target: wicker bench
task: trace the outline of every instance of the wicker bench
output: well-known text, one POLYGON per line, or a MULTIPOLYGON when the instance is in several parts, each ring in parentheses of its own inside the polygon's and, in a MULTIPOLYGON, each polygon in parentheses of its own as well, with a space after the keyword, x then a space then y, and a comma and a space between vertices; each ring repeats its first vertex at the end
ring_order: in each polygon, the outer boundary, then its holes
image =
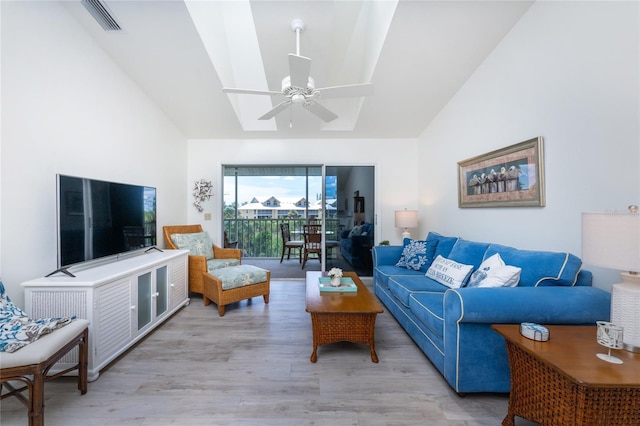
POLYGON ((203 300, 206 307, 212 301, 217 304, 220 317, 224 315, 226 305, 255 297, 262 296, 266 305, 269 303, 270 283, 270 271, 265 270, 251 265, 240 265, 218 269, 212 272, 216 275, 209 273, 203 273, 203 300))
POLYGON ((74 370, 78 370, 77 388, 83 396, 87 391, 88 331, 89 321, 82 319, 78 319, 61 328, 43 336, 34 342, 12 353, 0 352, 0 389, 6 388, 8 392, 2 394, 0 400, 13 395, 28 407, 29 426, 40 426, 44 424, 44 382, 57 378, 74 370), (78 347, 77 364, 70 368, 52 375, 48 374, 50 369, 76 346, 78 347), (24 386, 16 389, 11 382, 22 382, 24 386), (21 393, 28 389, 28 397, 21 393))

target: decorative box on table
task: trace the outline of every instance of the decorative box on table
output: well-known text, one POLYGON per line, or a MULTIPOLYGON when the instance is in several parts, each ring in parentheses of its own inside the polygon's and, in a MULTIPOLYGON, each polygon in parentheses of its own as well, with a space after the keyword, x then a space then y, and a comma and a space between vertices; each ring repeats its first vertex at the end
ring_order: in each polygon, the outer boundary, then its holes
POLYGON ((347 277, 342 277, 340 281, 340 286, 332 286, 330 282, 332 278, 328 277, 319 277, 319 285, 320 291, 325 292, 357 292, 357 287, 351 278, 347 277))

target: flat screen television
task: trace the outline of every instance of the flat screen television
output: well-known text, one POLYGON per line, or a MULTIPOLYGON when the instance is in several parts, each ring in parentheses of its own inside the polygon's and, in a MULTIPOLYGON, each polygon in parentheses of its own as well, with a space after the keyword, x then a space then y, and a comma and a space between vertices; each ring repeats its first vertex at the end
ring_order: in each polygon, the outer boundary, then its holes
POLYGON ((66 268, 81 263, 129 252, 145 249, 156 245, 156 188, 97 180, 58 174, 57 179, 57 203, 58 259, 58 271, 68 273, 66 268))

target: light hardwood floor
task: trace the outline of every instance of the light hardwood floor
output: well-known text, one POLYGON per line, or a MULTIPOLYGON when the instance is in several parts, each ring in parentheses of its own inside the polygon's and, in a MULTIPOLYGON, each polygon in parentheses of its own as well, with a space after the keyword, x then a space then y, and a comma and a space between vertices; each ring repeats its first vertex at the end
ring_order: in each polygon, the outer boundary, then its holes
MULTIPOLYGON (((189 305, 101 373, 99 379, 89 384, 88 393, 81 397, 72 378, 63 378, 45 385, 45 421, 47 426, 104 425, 383 425, 499 425, 506 412, 508 397, 504 395, 469 395, 463 398, 456 395, 429 361, 388 313, 378 315, 376 326, 376 348, 380 363, 371 363, 368 347, 344 343, 319 347, 317 364, 309 362, 312 346, 310 316, 304 311, 304 281, 272 281, 270 303, 266 306, 261 297, 229 306, 224 317, 220 318, 215 305, 203 306, 202 299, 194 297, 189 305)), ((26 409, 11 397, 1 402, 0 423, 4 426, 27 424, 26 409)))

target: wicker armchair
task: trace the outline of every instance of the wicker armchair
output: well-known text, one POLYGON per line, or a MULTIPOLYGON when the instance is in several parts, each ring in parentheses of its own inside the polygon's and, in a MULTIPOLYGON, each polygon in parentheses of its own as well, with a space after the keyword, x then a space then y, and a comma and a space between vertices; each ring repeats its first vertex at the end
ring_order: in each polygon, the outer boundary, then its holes
MULTIPOLYGON (((189 255, 189 291, 194 293, 203 294, 204 285, 203 280, 204 274, 208 273, 206 257, 202 256, 189 255)), ((164 226, 163 231, 166 249, 178 249, 171 239, 171 234, 182 234, 203 232, 201 225, 178 225, 174 226, 164 226)), ((234 258, 241 261, 241 255, 242 251, 240 249, 222 248, 213 244, 214 257, 217 259, 230 259, 234 258)))

